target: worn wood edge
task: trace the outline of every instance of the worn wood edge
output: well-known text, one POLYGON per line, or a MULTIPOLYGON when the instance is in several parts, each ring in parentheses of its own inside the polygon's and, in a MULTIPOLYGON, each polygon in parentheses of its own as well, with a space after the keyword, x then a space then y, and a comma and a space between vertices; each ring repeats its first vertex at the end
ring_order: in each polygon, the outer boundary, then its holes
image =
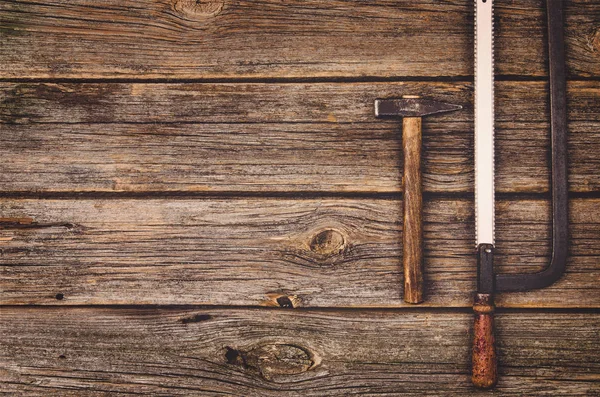
MULTIPOLYGON (((397 200, 347 199, 272 199, 251 198, 219 200, 169 199, 0 200, 0 211, 5 222, 4 230, 0 230, 3 270, 1 303, 18 305, 157 304, 255 305, 285 307, 397 307, 405 305, 401 298, 401 202, 397 200), (18 226, 9 219, 26 219, 28 223, 18 226)), ((425 201, 425 305, 433 307, 469 307, 475 288, 475 246, 471 249, 473 221, 471 201, 464 199, 437 199, 425 201)), ((571 252, 566 275, 551 287, 536 291, 500 294, 496 303, 501 307, 547 307, 598 308, 598 261, 599 199, 571 199, 571 252)), ((548 200, 499 200, 497 224, 499 271, 540 271, 550 258, 550 216, 548 200)))
MULTIPOLYGON (((149 394, 189 395, 194 393, 257 396, 291 395, 296 396, 346 395, 350 393, 420 395, 424 393, 480 395, 470 384, 469 372, 472 315, 467 313, 376 311, 309 311, 235 309, 101 308, 2 308, 0 325, 0 378, 6 391, 18 392, 24 396, 72 395, 85 396, 101 393, 134 392, 149 394)), ((497 314, 500 381, 493 395, 538 395, 541 390, 548 394, 588 396, 600 391, 600 353, 597 341, 600 330, 600 313, 546 313, 526 311, 497 314)))

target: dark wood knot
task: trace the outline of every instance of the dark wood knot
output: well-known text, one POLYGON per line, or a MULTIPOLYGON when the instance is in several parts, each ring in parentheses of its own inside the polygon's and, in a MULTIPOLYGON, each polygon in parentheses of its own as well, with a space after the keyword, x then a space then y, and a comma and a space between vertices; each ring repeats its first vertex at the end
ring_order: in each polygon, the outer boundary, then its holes
POLYGON ((175 11, 187 19, 194 20, 200 20, 216 16, 221 13, 224 7, 224 0, 175 0, 174 7, 175 11))
POLYGON ((245 351, 226 347, 225 358, 227 363, 241 367, 246 371, 254 373, 269 381, 276 381, 282 377, 300 374, 308 371, 313 368, 315 364, 315 359, 308 349, 296 345, 284 343, 275 343, 273 344, 266 344, 257 346, 245 351))
POLYGON ((346 246, 346 241, 342 233, 333 229, 327 229, 317 233, 311 240, 309 245, 311 250, 312 251, 320 255, 327 257, 337 255, 343 252, 346 246))

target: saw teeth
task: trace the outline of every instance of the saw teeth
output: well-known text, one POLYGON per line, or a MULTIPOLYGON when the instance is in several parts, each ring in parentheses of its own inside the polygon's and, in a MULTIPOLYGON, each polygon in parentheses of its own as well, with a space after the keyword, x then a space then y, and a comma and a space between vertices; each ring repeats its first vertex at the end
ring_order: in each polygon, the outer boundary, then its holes
MULTIPOLYGON (((495 127, 494 123, 495 117, 495 108, 494 104, 495 98, 494 75, 495 63, 495 25, 494 16, 495 18, 493 0, 474 0, 475 11, 474 16, 474 23, 475 31, 474 44, 475 56, 474 63, 477 64, 477 47, 478 43, 477 39, 478 7, 480 6, 480 2, 485 3, 491 7, 490 13, 491 17, 490 25, 491 35, 491 52, 490 56, 492 72, 491 75, 491 89, 492 103, 491 107, 492 127, 491 133, 492 137, 492 143, 494 142, 495 134, 495 127)), ((495 182, 493 179, 495 175, 495 151, 492 151, 491 155, 492 185, 492 199, 495 203, 495 182)), ((479 224, 477 206, 478 206, 477 193, 478 188, 475 188, 475 232, 477 239, 479 235, 478 232, 479 224)), ((477 106, 477 65, 474 68, 475 94, 475 106, 477 106)), ((495 244, 495 216, 492 216, 492 244, 495 244)), ((475 176, 475 180, 477 183, 477 176, 475 176)), ((485 21, 481 21, 480 22, 485 23, 485 21)))
MULTIPOLYGON (((491 2, 492 9, 491 14, 491 30, 492 34, 491 47, 492 73, 492 88, 491 88, 494 105, 492 109, 492 113, 493 119, 495 124, 495 78, 494 80, 495 72, 494 74, 495 65, 495 13, 494 15, 495 10, 493 4, 493 0, 487 0, 491 2)), ((495 244, 495 214, 493 218, 492 231, 492 243, 495 244)), ((495 149, 492 153, 492 173, 495 178, 495 149)), ((492 182, 494 187, 492 194, 494 204, 495 202, 495 180, 492 182)), ((495 126, 494 124, 492 131, 492 136, 495 143, 495 126)))

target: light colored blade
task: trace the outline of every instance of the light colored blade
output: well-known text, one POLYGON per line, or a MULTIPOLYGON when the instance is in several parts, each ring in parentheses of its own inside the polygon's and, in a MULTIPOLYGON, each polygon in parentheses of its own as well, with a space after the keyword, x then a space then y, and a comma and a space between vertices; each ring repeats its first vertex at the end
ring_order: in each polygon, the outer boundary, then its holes
POLYGON ((493 14, 493 0, 475 0, 476 11, 475 16, 475 198, 476 240, 478 245, 483 243, 494 244, 494 79, 493 14))

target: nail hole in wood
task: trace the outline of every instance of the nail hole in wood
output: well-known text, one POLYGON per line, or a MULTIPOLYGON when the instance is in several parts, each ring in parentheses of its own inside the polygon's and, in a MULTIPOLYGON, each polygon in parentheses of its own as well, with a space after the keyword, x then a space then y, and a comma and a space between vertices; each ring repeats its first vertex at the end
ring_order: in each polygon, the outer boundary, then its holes
POLYGON ((294 308, 294 305, 292 301, 289 297, 285 296, 280 296, 282 297, 278 297, 276 300, 279 306, 283 308, 294 308))
POLYGON ((63 300, 64 298, 64 294, 62 293, 57 293, 55 296, 56 300, 63 300))

